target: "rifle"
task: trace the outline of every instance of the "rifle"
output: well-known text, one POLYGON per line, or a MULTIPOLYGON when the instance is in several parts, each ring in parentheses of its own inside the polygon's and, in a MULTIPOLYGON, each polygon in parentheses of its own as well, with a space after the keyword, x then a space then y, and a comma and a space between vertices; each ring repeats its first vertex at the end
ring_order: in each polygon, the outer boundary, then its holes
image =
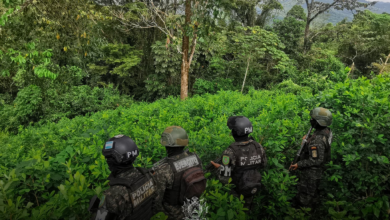
MULTIPOLYGON (((211 162, 210 164, 205 167, 205 171, 208 172, 216 168, 214 166, 211 162)), ((217 157, 214 161, 216 163, 221 164, 222 162, 222 156, 217 157)))
POLYGON ((308 132, 301 144, 301 146, 296 155, 291 165, 296 164, 298 161, 301 155, 301 153, 305 144, 306 144, 308 138, 313 128, 314 127, 311 127, 308 132))

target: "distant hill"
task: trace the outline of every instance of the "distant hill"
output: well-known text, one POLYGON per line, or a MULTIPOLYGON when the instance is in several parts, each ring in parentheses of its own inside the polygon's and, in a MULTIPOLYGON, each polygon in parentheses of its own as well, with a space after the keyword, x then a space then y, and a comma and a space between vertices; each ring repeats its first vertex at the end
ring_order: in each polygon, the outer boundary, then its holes
MULTIPOLYGON (((331 23, 335 24, 341 21, 346 17, 348 21, 352 21, 353 17, 353 16, 352 12, 347 10, 341 11, 335 10, 333 9, 328 12, 330 13, 325 13, 318 17, 317 21, 316 22, 317 24, 322 23, 322 24, 331 23)), ((281 2, 284 8, 282 11, 276 13, 274 19, 281 20, 285 17, 287 13, 294 5, 298 4, 298 0, 287 0, 281 2)), ((374 6, 368 7, 367 10, 369 10, 375 13, 381 14, 384 12, 390 13, 390 2, 377 2, 374 6)), ((304 8, 306 13, 307 13, 306 6, 306 4, 302 4, 300 5, 304 8)), ((334 1, 330 0, 321 0, 321 2, 328 2, 330 3, 334 1)), ((359 2, 369 2, 363 0, 359 2)), ((260 11, 262 10, 258 9, 258 13, 262 12, 260 11)))

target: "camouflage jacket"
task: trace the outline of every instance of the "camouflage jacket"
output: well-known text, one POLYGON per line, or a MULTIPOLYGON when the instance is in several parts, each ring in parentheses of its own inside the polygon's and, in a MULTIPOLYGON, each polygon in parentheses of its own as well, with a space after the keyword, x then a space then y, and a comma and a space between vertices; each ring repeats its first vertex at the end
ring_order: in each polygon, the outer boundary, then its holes
POLYGON ((328 140, 324 132, 328 131, 325 129, 321 131, 314 131, 314 138, 312 134, 308 139, 308 143, 304 146, 299 162, 298 160, 298 169, 305 170, 309 169, 314 170, 323 170, 325 164, 330 158, 330 151, 331 151, 329 143, 331 143, 331 138, 328 140))
MULTIPOLYGON (((116 186, 112 186, 104 192, 104 200, 106 204, 106 207, 108 211, 117 215, 117 220, 123 220, 127 218, 131 215, 133 208, 132 202, 130 196, 130 191, 127 187, 119 185, 114 185, 116 186)), ((123 172, 117 175, 116 178, 122 178, 131 180, 140 177, 142 174, 136 169, 134 168, 123 172)), ((155 200, 159 200, 159 195, 156 195, 155 200)))
MULTIPOLYGON (((230 161, 230 164, 231 174, 233 174, 235 169, 236 165, 237 158, 234 152, 231 148, 227 148, 222 154, 222 158, 224 156, 228 156, 230 161)), ((222 165, 221 167, 218 168, 217 172, 217 176, 221 183, 226 184, 228 184, 228 182, 232 175, 228 175, 229 176, 223 175, 222 169, 224 169, 222 165)), ((267 164, 267 159, 266 154, 264 149, 260 144, 261 156, 261 160, 262 162, 260 168, 265 168, 267 164)), ((245 142, 241 142, 239 143, 243 143, 245 142)))
MULTIPOLYGON (((163 212, 169 216, 175 216, 182 215, 182 208, 180 207, 170 205, 167 203, 163 201, 166 189, 172 189, 172 188, 174 181, 174 172, 170 166, 167 160, 167 158, 165 158, 153 164, 153 170, 155 171, 154 176, 156 181, 157 187, 157 192, 159 195, 157 199, 156 200, 156 206, 157 212, 163 211, 161 212, 163 212)), ((187 150, 180 154, 168 158, 177 159, 178 159, 182 157, 189 156, 188 151, 189 150, 187 150)))

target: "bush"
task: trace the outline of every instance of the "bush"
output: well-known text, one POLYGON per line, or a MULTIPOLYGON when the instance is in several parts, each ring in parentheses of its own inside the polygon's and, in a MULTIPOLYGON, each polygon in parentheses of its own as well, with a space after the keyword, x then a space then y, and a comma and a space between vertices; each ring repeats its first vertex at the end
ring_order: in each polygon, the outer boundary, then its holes
POLYGON ((86 85, 70 87, 66 92, 62 93, 55 89, 49 89, 46 93, 42 93, 41 88, 31 85, 19 91, 16 98, 13 102, 13 105, 9 105, 5 104, 3 108, 0 108, 0 129, 7 130, 16 133, 19 125, 25 126, 30 123, 41 122, 39 123, 55 122, 64 117, 72 118, 78 115, 84 115, 102 110, 110 109, 114 109, 121 105, 128 107, 132 104, 130 97, 119 95, 119 92, 111 87, 107 88, 92 88, 86 85))
POLYGON ((233 81, 230 79, 218 78, 212 81, 205 80, 200 78, 197 78, 193 86, 193 93, 195 94, 199 94, 199 95, 207 93, 214 94, 219 91, 224 90, 224 91, 229 90, 234 90, 233 81))
MULTIPOLYGON (((309 211, 292 209, 289 201, 295 194, 296 176, 289 174, 287 169, 296 152, 303 134, 309 128, 309 110, 316 106, 328 107, 332 112, 334 117, 332 128, 335 138, 332 148, 332 161, 328 166, 321 188, 321 204, 311 218, 318 218, 356 219, 357 215, 364 219, 385 219, 389 208, 389 141, 386 137, 390 136, 388 128, 390 124, 389 113, 390 77, 379 76, 373 80, 361 79, 330 84, 329 88, 317 95, 302 93, 297 95, 274 91, 260 91, 250 90, 246 96, 237 92, 221 91, 214 95, 206 94, 182 101, 178 98, 172 97, 151 103, 137 103, 128 108, 120 106, 114 110, 101 111, 86 117, 64 118, 57 123, 48 123, 44 126, 21 128, 18 135, 8 136, 2 139, 2 150, 0 154, 0 189, 4 189, 0 195, 1 218, 7 219, 13 214, 25 212, 31 219, 68 218, 76 217, 83 218, 87 216, 88 199, 94 194, 101 195, 102 190, 107 188, 108 167, 101 153, 101 147, 108 138, 118 134, 131 136, 140 148, 140 155, 135 162, 136 166, 149 167, 165 155, 165 148, 160 145, 160 134, 167 126, 179 125, 188 131, 190 139, 189 150, 198 154, 205 165, 216 157, 234 141, 226 124, 228 117, 234 115, 245 115, 251 120, 255 129, 252 135, 265 148, 269 162, 268 169, 261 171, 264 186, 255 200, 254 216, 260 216, 265 219, 306 219, 309 215, 309 211), (13 205, 19 202, 18 210, 13 205)), ((216 219, 222 207, 227 219, 240 213, 241 202, 234 197, 230 202, 230 195, 223 190, 223 186, 210 179, 204 196, 209 204, 209 219, 216 219), (221 198, 219 201, 209 196, 221 198), (235 210, 231 215, 228 210, 235 210)))

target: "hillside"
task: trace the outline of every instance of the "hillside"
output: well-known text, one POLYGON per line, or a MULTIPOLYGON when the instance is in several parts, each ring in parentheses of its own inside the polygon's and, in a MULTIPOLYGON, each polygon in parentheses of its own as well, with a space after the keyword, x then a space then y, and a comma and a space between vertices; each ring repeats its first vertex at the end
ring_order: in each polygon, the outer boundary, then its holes
MULTIPOLYGON (((349 19, 348 20, 348 21, 352 21, 353 17, 353 13, 352 12, 348 10, 340 11, 332 9, 329 12, 322 15, 319 18, 320 21, 317 20, 317 23, 331 23, 335 24, 341 21, 345 18, 349 19)), ((275 19, 277 19, 282 20, 290 9, 299 2, 295 0, 287 0, 281 2, 284 8, 282 11, 278 12, 275 13, 275 19)), ((390 13, 390 2, 377 2, 376 5, 372 6, 368 8, 367 9, 375 13, 382 14, 383 12, 390 13)), ((307 13, 307 9, 306 4, 302 4, 300 5, 304 8, 306 13, 307 13)), ((321 2, 333 2, 330 0, 324 0, 321 2)), ((360 1, 363 2, 369 2, 367 1, 360 1)), ((262 10, 258 10, 259 13, 262 10)))

